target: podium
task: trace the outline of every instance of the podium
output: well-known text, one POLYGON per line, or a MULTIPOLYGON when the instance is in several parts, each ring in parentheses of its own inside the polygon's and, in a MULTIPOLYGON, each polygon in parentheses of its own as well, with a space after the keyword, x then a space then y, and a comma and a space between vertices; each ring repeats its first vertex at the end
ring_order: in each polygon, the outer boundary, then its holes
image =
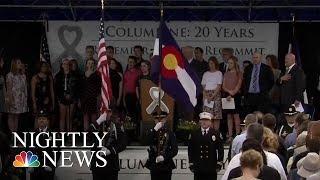
POLYGON ((151 114, 154 110, 156 110, 160 108, 159 103, 161 103, 164 108, 169 110, 168 115, 167 122, 170 128, 172 129, 173 125, 174 107, 174 100, 167 94, 162 91, 160 94, 160 102, 159 99, 159 89, 157 85, 155 84, 150 80, 146 79, 142 79, 140 82, 140 96, 141 114, 142 120, 140 124, 140 136, 143 144, 144 144, 147 133, 150 129, 154 127, 154 120, 151 114))

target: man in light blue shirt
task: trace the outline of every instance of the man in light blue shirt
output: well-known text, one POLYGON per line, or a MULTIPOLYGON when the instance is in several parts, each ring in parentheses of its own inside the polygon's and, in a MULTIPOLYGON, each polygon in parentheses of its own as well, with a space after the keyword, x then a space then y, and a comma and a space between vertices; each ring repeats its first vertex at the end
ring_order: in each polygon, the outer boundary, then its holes
POLYGON ((240 153, 242 146, 243 142, 247 139, 247 129, 249 126, 250 125, 257 122, 257 118, 256 115, 252 114, 248 114, 245 118, 244 123, 245 121, 245 131, 242 132, 242 134, 236 136, 233 141, 232 143, 231 150, 231 158, 233 158, 236 154, 240 153))
POLYGON ((253 65, 253 69, 252 71, 250 85, 249 89, 249 93, 257 94, 260 93, 260 89, 259 82, 260 72, 261 62, 257 63, 259 64, 255 64, 253 65))

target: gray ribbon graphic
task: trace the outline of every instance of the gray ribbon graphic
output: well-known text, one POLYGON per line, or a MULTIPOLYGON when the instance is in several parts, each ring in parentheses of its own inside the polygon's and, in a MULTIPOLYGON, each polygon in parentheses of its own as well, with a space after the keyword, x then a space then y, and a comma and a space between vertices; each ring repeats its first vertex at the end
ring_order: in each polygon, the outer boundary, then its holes
POLYGON ((146 109, 146 111, 148 114, 152 114, 152 113, 158 105, 162 111, 169 113, 169 110, 167 106, 162 100, 162 99, 164 96, 164 92, 162 89, 160 92, 160 102, 159 100, 159 87, 151 87, 149 91, 149 93, 153 101, 151 103, 146 109), (159 104, 160 103, 160 106, 159 104))
POLYGON ((57 61, 54 62, 59 64, 54 64, 54 68, 56 68, 57 65, 59 71, 60 64, 62 59, 69 57, 71 57, 75 59, 79 62, 82 62, 82 58, 80 54, 77 52, 76 48, 77 46, 80 42, 82 38, 82 33, 83 35, 81 28, 78 26, 74 26, 62 25, 58 30, 58 37, 60 42, 64 49, 64 51, 58 56, 57 61), (76 36, 74 40, 69 44, 66 39, 64 35, 65 30, 66 31, 71 32, 75 32, 76 34, 76 36))

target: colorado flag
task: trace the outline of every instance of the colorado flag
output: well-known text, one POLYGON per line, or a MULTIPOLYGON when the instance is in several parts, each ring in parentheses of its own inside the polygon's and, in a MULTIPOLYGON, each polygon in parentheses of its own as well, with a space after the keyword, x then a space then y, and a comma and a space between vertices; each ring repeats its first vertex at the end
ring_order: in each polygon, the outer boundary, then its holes
POLYGON ((165 23, 160 23, 160 29, 161 37, 160 41, 162 45, 162 49, 161 58, 159 56, 159 39, 156 39, 155 43, 153 56, 152 61, 152 68, 151 72, 152 80, 157 84, 159 79, 159 73, 161 76, 161 88, 169 95, 176 100, 179 104, 183 105, 187 111, 192 111, 197 103, 197 96, 201 88, 200 81, 195 72, 190 68, 189 64, 185 58, 182 54, 180 49, 165 23))

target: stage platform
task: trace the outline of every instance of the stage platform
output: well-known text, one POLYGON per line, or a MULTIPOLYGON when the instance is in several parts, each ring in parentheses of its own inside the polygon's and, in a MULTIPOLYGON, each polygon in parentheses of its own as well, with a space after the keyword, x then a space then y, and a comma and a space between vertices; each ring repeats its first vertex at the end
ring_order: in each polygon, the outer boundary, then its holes
MULTIPOLYGON (((126 150, 120 153, 120 165, 121 169, 119 173, 119 180, 150 180, 149 170, 144 167, 144 162, 147 157, 147 146, 128 146, 126 150)), ((85 166, 81 167, 77 163, 73 163, 73 167, 67 168, 56 168, 55 180, 91 180, 92 176, 89 167, 85 166)), ((187 146, 179 146, 179 151, 177 155, 174 160, 178 168, 174 170, 172 178, 174 180, 193 180, 193 176, 192 172, 188 169, 188 165, 187 146)), ((225 170, 221 170, 218 174, 218 180, 223 174, 225 170)), ((225 145, 225 158, 227 157, 228 151, 227 147, 225 145)), ((72 161, 77 157, 73 154, 70 161, 72 161)))

